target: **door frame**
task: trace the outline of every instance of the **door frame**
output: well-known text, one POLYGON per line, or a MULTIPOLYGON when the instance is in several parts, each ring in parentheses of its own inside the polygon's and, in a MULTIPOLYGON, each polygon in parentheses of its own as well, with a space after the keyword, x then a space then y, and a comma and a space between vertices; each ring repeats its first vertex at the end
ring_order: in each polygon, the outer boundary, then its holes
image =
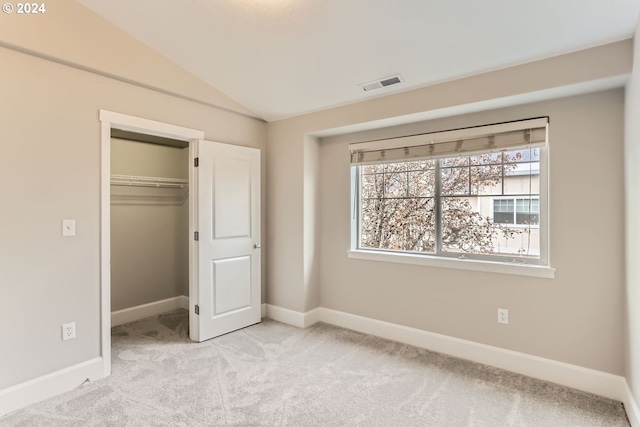
MULTIPOLYGON (((194 141, 204 139, 204 131, 177 126, 162 122, 100 109, 99 114, 99 119, 101 123, 101 150, 100 187, 100 290, 101 354, 104 377, 111 375, 111 249, 111 217, 110 213, 111 201, 110 177, 111 173, 111 128, 185 141, 189 143, 189 149, 192 154, 195 146, 194 141)), ((197 188, 194 188, 194 168, 190 167, 189 204, 189 229, 192 234, 195 226, 193 208, 197 202, 197 188)), ((190 308, 192 305, 192 282, 196 279, 191 268, 193 240, 190 245, 189 256, 190 266, 189 270, 190 308)))

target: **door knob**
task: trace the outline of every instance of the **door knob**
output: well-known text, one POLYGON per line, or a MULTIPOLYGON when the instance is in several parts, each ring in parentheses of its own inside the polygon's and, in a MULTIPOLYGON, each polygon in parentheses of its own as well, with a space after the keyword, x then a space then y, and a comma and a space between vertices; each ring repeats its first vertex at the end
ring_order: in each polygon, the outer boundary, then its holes
POLYGON ((258 249, 261 248, 261 244, 260 243, 256 243, 253 245, 254 249, 258 249))

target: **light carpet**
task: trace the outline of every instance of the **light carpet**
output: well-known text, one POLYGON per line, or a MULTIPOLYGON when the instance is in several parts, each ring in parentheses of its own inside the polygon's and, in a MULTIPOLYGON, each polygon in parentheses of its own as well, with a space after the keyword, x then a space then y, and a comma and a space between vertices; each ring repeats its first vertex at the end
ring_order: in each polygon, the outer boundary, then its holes
POLYGON ((113 372, 111 377, 83 385, 76 390, 1 417, 0 425, 5 426, 368 426, 500 427, 504 426, 629 427, 622 403, 509 372, 325 324, 299 329, 271 320, 201 343, 190 342, 187 335, 188 315, 184 309, 173 312, 114 328, 112 332, 113 372))

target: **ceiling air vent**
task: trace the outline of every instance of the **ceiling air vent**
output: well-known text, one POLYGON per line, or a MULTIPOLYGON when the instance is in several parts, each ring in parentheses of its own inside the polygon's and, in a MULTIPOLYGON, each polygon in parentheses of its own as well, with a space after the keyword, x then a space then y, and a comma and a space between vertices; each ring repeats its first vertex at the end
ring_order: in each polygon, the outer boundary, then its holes
POLYGON ((395 75, 391 76, 381 79, 366 83, 359 84, 364 91, 369 91, 397 84, 403 83, 404 81, 399 73, 395 75))

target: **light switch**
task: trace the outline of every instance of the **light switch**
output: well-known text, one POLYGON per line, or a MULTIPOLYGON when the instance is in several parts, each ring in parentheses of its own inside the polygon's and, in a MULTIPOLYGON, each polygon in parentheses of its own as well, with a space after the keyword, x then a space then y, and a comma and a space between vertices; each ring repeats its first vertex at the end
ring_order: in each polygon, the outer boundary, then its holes
POLYGON ((62 236, 75 236, 75 220, 69 219, 66 219, 62 220, 62 236))

